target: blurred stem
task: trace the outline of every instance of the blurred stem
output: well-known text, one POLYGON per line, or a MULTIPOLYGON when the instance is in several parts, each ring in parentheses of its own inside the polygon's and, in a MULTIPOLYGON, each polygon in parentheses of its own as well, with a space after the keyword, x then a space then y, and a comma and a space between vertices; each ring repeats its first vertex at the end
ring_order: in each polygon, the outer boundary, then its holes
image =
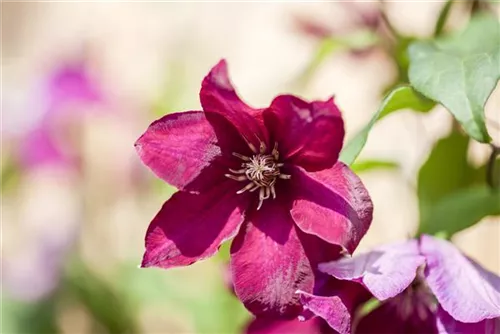
POLYGON ((437 37, 441 35, 446 22, 450 12, 452 6, 454 1, 452 0, 448 0, 442 9, 439 16, 435 26, 434 32, 434 36, 437 37))
POLYGON ((489 1, 483 0, 474 0, 470 2, 471 4, 471 15, 481 11, 492 11, 492 8, 488 2, 489 1))
POLYGON ((381 19, 384 24, 388 30, 396 40, 399 40, 401 36, 391 23, 386 13, 386 5, 385 1, 380 1, 380 7, 381 5, 380 11, 381 19))
POLYGON ((491 152, 489 160, 488 160, 486 176, 488 185, 493 189, 495 189, 499 188, 500 184, 500 180, 495 177, 496 171, 495 167, 496 163, 496 159, 500 154, 500 147, 491 144, 492 152, 491 152))
POLYGON ((115 290, 114 286, 96 275, 81 259, 75 258, 67 269, 65 275, 64 286, 67 294, 84 307, 95 322, 95 328, 102 328, 105 332, 110 334, 133 333, 139 333, 138 325, 136 321, 134 309, 125 295, 115 290))
POLYGON ((472 14, 477 13, 480 9, 481 11, 481 1, 479 0, 472 0, 471 9, 470 7, 471 13, 472 14))

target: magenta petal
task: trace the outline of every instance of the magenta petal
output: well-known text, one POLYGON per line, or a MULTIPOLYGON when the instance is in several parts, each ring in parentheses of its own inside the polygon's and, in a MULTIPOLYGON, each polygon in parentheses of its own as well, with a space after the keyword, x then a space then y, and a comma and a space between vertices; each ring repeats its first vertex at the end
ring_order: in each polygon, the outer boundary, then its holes
POLYGON ((329 326, 341 334, 347 334, 351 333, 351 312, 344 303, 341 297, 337 296, 316 296, 299 290, 300 299, 304 308, 312 312, 326 321, 329 326))
POLYGON ((269 109, 263 112, 266 125, 274 137, 274 141, 278 142, 280 153, 286 160, 290 159, 295 164, 300 166, 309 171, 315 171, 332 167, 337 160, 343 143, 344 133, 343 121, 339 110, 332 98, 326 101, 315 101, 310 103, 291 95, 281 95, 274 99, 269 109))
POLYGON ((204 111, 216 113, 220 114, 228 120, 246 140, 252 143, 258 148, 261 140, 268 143, 268 135, 263 123, 261 115, 261 110, 255 109, 250 107, 241 100, 237 94, 229 78, 226 60, 221 60, 218 64, 213 67, 207 76, 203 80, 200 96, 201 103, 204 111))
POLYGON ((329 274, 338 279, 358 282, 364 286, 379 300, 384 300, 396 296, 408 287, 416 277, 417 268, 425 263, 425 258, 419 254, 418 245, 416 239, 405 242, 382 247, 367 253, 350 258, 346 258, 319 265, 319 269, 324 272, 329 274))
POLYGON ((233 184, 229 180, 210 191, 200 194, 192 194, 180 191, 173 195, 163 206, 151 223, 146 234, 146 251, 143 258, 142 267, 157 267, 166 268, 189 265, 197 261, 212 256, 223 242, 235 236, 238 231, 243 220, 245 201, 249 199, 243 195, 237 195, 233 184))
POLYGON ((236 294, 249 310, 256 315, 294 317, 301 311, 299 297, 295 292, 299 289, 311 291, 314 284, 313 270, 299 238, 298 233, 286 208, 272 201, 264 205, 249 218, 246 227, 242 229, 233 242, 231 249, 231 266, 233 273, 233 280, 236 294))
POLYGON ((462 254, 454 245, 447 241, 423 235, 420 241, 421 254, 426 257, 427 265, 424 273, 428 285, 445 311, 458 321, 468 323, 475 323, 487 319, 500 317, 500 277, 486 270, 462 254))
POLYGON ((220 183, 225 179, 224 175, 227 171, 230 164, 232 148, 238 149, 238 145, 245 145, 235 132, 223 118, 218 115, 199 111, 191 111, 182 113, 176 113, 165 116, 151 124, 147 130, 135 143, 136 149, 142 161, 158 176, 168 183, 182 190, 196 192, 220 183))
POLYGON ((345 248, 349 253, 353 252, 368 229, 372 220, 373 206, 369 194, 359 178, 343 163, 337 162, 332 168, 317 172, 306 172, 299 168, 294 169, 292 177, 295 199, 291 212, 292 217, 301 230, 307 233, 315 235, 330 243, 339 245, 345 248))
POLYGON ((477 323, 466 323, 460 322, 456 320, 440 307, 439 306, 437 313, 437 326, 439 333, 446 334, 498 334, 500 331, 500 318, 488 319, 481 321, 477 323))
POLYGON ((260 317, 254 319, 249 325, 246 330, 246 334, 323 334, 322 328, 324 327, 321 319, 316 318, 306 321, 300 321, 296 319, 292 320, 277 320, 273 318, 260 317))

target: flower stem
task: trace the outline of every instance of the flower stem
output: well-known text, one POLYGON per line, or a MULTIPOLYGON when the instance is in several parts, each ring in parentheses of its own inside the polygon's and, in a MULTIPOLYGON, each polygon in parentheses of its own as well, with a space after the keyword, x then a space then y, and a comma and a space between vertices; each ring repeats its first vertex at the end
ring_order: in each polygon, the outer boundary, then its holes
POLYGON ((489 158, 487 166, 486 175, 486 180, 488 184, 492 189, 496 189, 500 187, 500 178, 496 178, 495 175, 495 169, 496 159, 500 154, 500 147, 491 144, 492 151, 489 158))

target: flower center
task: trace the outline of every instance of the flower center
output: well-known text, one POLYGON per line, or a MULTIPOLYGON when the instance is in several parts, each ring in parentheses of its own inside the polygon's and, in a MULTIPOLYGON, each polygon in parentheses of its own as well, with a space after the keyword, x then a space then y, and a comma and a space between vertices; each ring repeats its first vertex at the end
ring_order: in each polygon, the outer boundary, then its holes
POLYGON ((263 201, 271 197, 275 200, 276 196, 275 184, 277 179, 290 179, 291 175, 282 174, 280 169, 284 164, 279 162, 279 154, 276 142, 271 153, 267 154, 267 148, 264 142, 260 142, 259 152, 252 143, 248 144, 254 155, 249 157, 233 152, 233 155, 242 160, 241 169, 237 170, 229 169, 232 174, 225 174, 225 176, 237 181, 249 181, 247 185, 238 191, 237 194, 240 194, 248 190, 252 192, 260 188, 259 195, 259 202, 257 210, 261 208, 263 201))
POLYGON ((417 275, 412 283, 399 295, 392 300, 395 301, 400 317, 406 320, 412 317, 421 320, 419 321, 424 321, 429 317, 436 307, 435 299, 430 289, 427 285, 423 276, 423 265, 417 269, 417 275))

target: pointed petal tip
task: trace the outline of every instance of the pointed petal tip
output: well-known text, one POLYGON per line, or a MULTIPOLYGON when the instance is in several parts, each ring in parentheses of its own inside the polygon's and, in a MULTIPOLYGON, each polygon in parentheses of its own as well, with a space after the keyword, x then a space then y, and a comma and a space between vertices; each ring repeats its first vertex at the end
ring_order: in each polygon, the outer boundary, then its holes
POLYGON ((219 66, 227 68, 227 60, 225 58, 221 58, 214 67, 215 69, 215 67, 219 67, 219 66))
POLYGON ((147 250, 146 250, 143 256, 143 258, 141 262, 138 266, 138 268, 147 268, 152 267, 155 265, 146 259, 148 254, 147 250))

